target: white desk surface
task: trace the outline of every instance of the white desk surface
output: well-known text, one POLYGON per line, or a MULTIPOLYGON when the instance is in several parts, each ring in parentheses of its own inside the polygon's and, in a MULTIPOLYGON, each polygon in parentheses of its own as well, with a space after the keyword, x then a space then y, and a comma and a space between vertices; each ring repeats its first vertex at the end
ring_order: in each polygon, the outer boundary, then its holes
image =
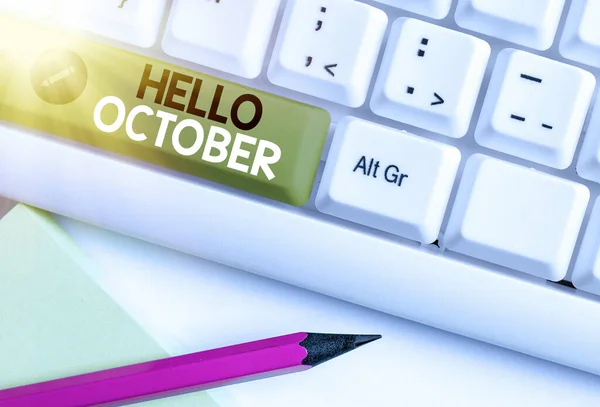
POLYGON ((600 405, 600 377, 595 376, 454 335, 250 274, 59 217, 59 221, 88 254, 102 267, 94 278, 160 342, 173 354, 190 352, 299 331, 384 334, 383 339, 319 367, 303 373, 232 386, 213 392, 213 396, 225 407, 329 407, 333 406, 422 407, 504 407, 508 406, 545 407, 596 407, 600 405))
MULTIPOLYGON (((210 392, 225 407, 307 407, 356 406, 399 407, 596 407, 600 405, 600 377, 595 376, 376 312, 237 270, 59 217, 59 222, 100 266, 94 278, 164 346, 173 354, 190 352, 297 331, 310 331, 384 334, 384 339, 307 372, 228 387, 210 392)), ((0 199, 0 217, 13 205, 0 199)))

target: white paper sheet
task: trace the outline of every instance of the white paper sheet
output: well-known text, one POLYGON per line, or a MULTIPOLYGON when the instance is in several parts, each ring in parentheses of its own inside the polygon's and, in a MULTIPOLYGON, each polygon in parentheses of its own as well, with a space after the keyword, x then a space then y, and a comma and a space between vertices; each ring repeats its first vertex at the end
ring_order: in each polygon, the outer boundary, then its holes
POLYGON ((213 263, 65 219, 59 218, 60 222, 104 270, 94 278, 112 295, 164 346, 174 354, 190 352, 300 331, 352 333, 381 333, 384 339, 306 372, 228 387, 211 393, 225 407, 329 407, 333 406, 356 407, 505 407, 509 406, 546 407, 597 407, 600 403, 600 377, 595 376, 447 333, 213 263))

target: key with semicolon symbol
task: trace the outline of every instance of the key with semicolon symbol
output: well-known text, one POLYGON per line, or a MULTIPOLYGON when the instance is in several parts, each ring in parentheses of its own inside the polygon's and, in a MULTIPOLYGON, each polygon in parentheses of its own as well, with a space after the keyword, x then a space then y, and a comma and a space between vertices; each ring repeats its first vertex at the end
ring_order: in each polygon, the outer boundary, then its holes
POLYGON ((372 111, 378 115, 455 138, 463 137, 468 129, 484 75, 490 53, 490 47, 486 42, 469 35, 410 18, 400 18, 394 22, 370 103, 372 111))
POLYGON ((0 43, 1 50, 7 61, 0 66, 0 119, 37 129, 81 143, 82 148, 89 145, 114 152, 133 159, 193 175, 297 206, 304 205, 309 199, 330 123, 329 114, 324 110, 213 77, 88 40, 26 23, 14 17, 0 17, 0 32, 21 37, 22 41, 0 43), (119 61, 119 64, 107 64, 106 61, 119 61), (28 53, 21 52, 22 47, 27 47, 28 53))
POLYGON ((290 0, 287 5, 268 71, 268 78, 273 84, 352 107, 358 107, 364 103, 387 24, 387 17, 384 12, 374 7, 358 2, 343 0, 290 0))

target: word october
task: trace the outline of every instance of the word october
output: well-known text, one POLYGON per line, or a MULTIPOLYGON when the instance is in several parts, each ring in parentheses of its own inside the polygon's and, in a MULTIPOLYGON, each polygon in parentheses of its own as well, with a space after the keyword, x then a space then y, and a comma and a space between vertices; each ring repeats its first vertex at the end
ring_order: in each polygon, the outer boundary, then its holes
MULTIPOLYGON (((229 131, 216 125, 209 127, 205 143, 205 130, 199 121, 192 119, 179 120, 177 115, 159 109, 155 110, 146 105, 137 105, 128 112, 124 102, 116 96, 106 96, 97 103, 93 116, 95 126, 104 133, 113 133, 125 126, 125 133, 131 140, 139 142, 148 140, 148 134, 134 131, 134 125, 138 115, 156 116, 160 121, 154 143, 154 147, 163 148, 171 122, 176 124, 170 135, 171 142, 175 152, 183 156, 200 155, 201 160, 208 163, 219 164, 227 161, 228 168, 255 176, 262 172, 269 181, 277 177, 270 167, 280 161, 282 155, 281 148, 271 141, 259 139, 239 132, 233 138, 229 131), (189 127, 195 131, 195 140, 191 146, 183 146, 181 142, 182 132, 189 127), (116 119, 111 123, 105 123, 102 118, 103 110, 112 105, 117 111, 116 119), (257 147, 250 150, 248 145, 257 147), (249 160, 245 165, 243 160, 249 160)), ((227 117, 218 114, 224 85, 217 85, 213 95, 209 113, 197 107, 202 85, 202 80, 164 68, 159 82, 149 79, 153 68, 152 64, 146 64, 136 97, 143 100, 148 87, 156 90, 155 103, 218 123, 227 124, 227 117), (193 86, 186 106, 174 98, 188 98, 188 90, 180 86, 183 82, 193 86)), ((236 128, 245 131, 255 128, 259 123, 263 113, 262 103, 256 95, 244 94, 236 99, 231 106, 230 117, 231 121, 236 128), (240 108, 245 102, 254 105, 254 115, 250 121, 244 122, 239 117, 240 108)))

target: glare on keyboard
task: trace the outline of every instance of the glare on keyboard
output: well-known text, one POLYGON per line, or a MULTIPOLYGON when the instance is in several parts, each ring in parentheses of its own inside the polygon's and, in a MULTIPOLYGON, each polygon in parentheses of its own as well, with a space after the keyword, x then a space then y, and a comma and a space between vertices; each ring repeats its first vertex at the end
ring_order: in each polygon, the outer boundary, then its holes
POLYGON ((17 13, 32 18, 46 18, 51 15, 55 5, 60 0, 0 0, 0 12, 5 13, 17 13))
POLYGON ((23 23, 16 18, 12 19, 3 18, 0 27, 0 49, 14 58, 18 58, 23 63, 31 64, 44 51, 50 49, 61 49, 67 47, 69 43, 74 40, 51 32, 46 35, 41 37, 34 32, 23 29, 23 23))

